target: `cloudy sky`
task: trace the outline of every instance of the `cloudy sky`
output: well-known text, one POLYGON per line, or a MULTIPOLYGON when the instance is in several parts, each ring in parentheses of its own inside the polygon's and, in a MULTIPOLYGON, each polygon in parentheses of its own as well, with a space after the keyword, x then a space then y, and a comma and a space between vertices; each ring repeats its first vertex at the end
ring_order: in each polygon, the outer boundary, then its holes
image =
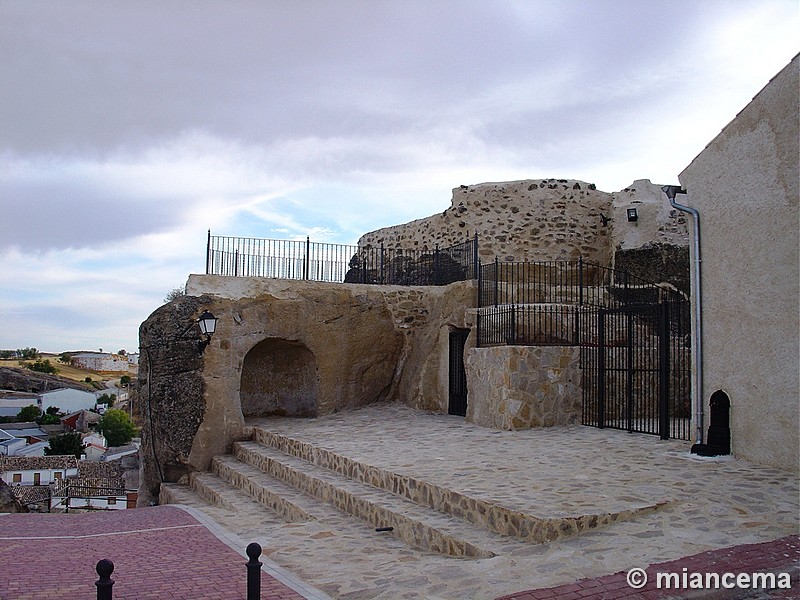
POLYGON ((86 1, 0 0, 0 348, 137 350, 138 327, 189 274, 204 272, 207 229, 213 234, 353 243, 365 232, 433 214, 450 206, 451 189, 463 184, 545 177, 577 178, 614 192, 641 178, 676 184, 678 174, 797 52, 800 11, 796 0, 291 0, 102 0, 86 1))

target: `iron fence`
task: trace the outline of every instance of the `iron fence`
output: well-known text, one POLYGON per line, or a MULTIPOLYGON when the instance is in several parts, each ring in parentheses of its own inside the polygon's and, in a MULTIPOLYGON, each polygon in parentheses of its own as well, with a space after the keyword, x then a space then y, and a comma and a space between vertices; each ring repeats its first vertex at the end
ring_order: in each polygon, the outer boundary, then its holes
POLYGON ((577 345, 579 341, 579 334, 581 318, 579 306, 543 304, 535 305, 513 304, 481 309, 477 321, 477 329, 478 345, 482 347, 505 345, 577 345))
POLYGON ((478 307, 518 304, 576 304, 580 306, 596 306, 611 307, 634 304, 647 304, 664 300, 682 299, 682 295, 675 288, 661 286, 632 275, 627 270, 617 270, 578 259, 574 261, 502 262, 496 259, 493 263, 481 264, 478 271, 478 307))
POLYGON ((333 244, 313 242, 307 237, 305 241, 278 240, 221 236, 212 236, 209 230, 207 247, 206 274, 247 277, 260 277, 335 282, 394 285, 445 285, 452 282, 473 279, 477 277, 477 237, 443 249, 424 250, 388 249, 382 245, 378 247, 333 244))
POLYGON ((582 424, 614 428, 682 439, 690 438, 691 352, 689 301, 680 292, 670 286, 652 284, 625 272, 577 260, 567 262, 501 263, 497 261, 479 267, 478 292, 477 345, 481 347, 504 345, 579 345, 583 395, 582 424))

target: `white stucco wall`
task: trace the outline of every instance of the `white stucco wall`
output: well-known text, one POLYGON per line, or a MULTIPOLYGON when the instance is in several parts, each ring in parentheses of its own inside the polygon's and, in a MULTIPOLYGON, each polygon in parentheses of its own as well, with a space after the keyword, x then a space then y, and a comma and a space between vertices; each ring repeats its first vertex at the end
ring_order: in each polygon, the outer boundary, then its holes
POLYGON ((65 388, 40 394, 41 402, 40 409, 45 413, 49 407, 54 406, 58 408, 64 413, 70 413, 81 410, 94 409, 96 402, 96 396, 92 393, 79 390, 65 388))
POLYGON ((686 203, 698 209, 701 215, 701 242, 704 345, 703 392, 707 428, 709 398, 714 391, 722 390, 730 396, 732 452, 736 455, 765 464, 796 471, 799 461, 800 385, 798 381, 798 323, 800 288, 798 282, 798 183, 800 176, 798 145, 798 69, 800 61, 796 56, 681 173, 679 182, 689 190, 686 203))

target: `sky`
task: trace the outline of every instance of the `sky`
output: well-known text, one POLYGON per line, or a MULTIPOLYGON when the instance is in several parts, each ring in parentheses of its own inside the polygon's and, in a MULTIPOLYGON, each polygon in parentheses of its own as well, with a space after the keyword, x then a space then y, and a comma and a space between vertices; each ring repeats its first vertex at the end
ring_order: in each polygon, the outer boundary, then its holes
POLYGON ((253 0, 69 0, 0 0, 0 349, 137 351, 139 326, 189 274, 204 272, 207 234, 355 244, 363 233, 443 212, 458 185, 548 177, 580 179, 612 193, 639 179, 670 184, 704 147, 799 51, 800 9, 796 0, 253 0))

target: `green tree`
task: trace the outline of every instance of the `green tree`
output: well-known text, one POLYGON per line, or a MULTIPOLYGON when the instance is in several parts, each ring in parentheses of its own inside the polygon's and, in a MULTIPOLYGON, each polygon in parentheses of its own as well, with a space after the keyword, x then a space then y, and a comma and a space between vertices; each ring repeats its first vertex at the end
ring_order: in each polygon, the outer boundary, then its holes
POLYGON ((39 359, 32 363, 28 363, 24 366, 33 371, 40 372, 48 374, 58 374, 58 369, 51 364, 49 360, 43 360, 39 359))
POLYGON ((49 438, 49 446, 44 449, 44 454, 48 456, 63 455, 73 455, 80 458, 83 453, 84 445, 80 433, 74 432, 67 433, 49 438))
POLYGON ((97 404, 106 404, 108 409, 109 408, 113 407, 116 399, 116 394, 104 394, 97 398, 97 404))
POLYGON ((22 408, 18 413, 16 418, 17 422, 25 422, 34 421, 42 415, 41 410, 35 405, 32 404, 22 408))
POLYGON ((120 384, 124 386, 132 384, 131 383, 131 377, 128 375, 122 375, 120 379, 120 384))
POLYGON ((68 352, 64 352, 59 355, 59 362, 63 363, 64 364, 71 364, 72 358, 72 357, 68 352))
POLYGON ((121 446, 129 443, 134 436, 138 435, 138 430, 135 425, 126 412, 116 409, 109 409, 101 418, 97 426, 97 430, 103 433, 109 446, 121 446))

